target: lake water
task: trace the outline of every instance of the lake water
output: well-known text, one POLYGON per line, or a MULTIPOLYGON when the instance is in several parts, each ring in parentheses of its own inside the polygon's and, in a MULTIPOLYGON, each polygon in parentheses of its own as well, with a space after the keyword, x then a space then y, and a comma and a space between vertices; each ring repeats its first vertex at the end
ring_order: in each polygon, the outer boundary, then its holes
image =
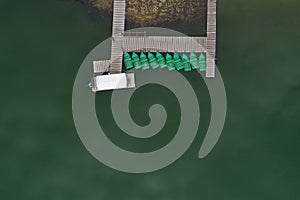
MULTIPOLYGON (((118 172, 103 165, 96 160, 86 151, 76 132, 72 117, 71 100, 73 83, 78 69, 85 56, 98 44, 111 35, 111 18, 100 19, 91 17, 86 6, 66 0, 24 1, 2 0, 0 4, 1 28, 1 67, 0 80, 2 93, 0 101, 0 193, 1 199, 71 199, 140 200, 155 199, 159 200, 208 199, 273 199, 299 199, 300 171, 299 148, 300 134, 300 72, 298 55, 300 41, 299 12, 300 2, 295 0, 255 0, 251 1, 235 0, 226 0, 218 2, 218 34, 217 63, 224 80, 228 97, 228 110, 226 124, 220 140, 210 155, 202 161, 196 158, 209 122, 210 111, 207 90, 203 81, 192 73, 187 75, 195 89, 201 105, 201 127, 194 143, 184 156, 170 166, 160 171, 142 175, 135 175, 118 172)), ((127 137, 119 131, 111 118, 111 111, 100 104, 109 103, 111 92, 97 95, 97 111, 107 115, 103 122, 106 129, 114 130, 109 137, 117 144, 123 148, 138 152, 151 150, 162 146, 172 139, 178 120, 178 104, 169 91, 155 85, 143 88, 135 94, 131 104, 133 117, 140 126, 148 123, 147 107, 156 102, 163 103, 172 117, 162 132, 155 138, 144 141, 127 137), (160 91, 164 95, 151 97, 160 91)))

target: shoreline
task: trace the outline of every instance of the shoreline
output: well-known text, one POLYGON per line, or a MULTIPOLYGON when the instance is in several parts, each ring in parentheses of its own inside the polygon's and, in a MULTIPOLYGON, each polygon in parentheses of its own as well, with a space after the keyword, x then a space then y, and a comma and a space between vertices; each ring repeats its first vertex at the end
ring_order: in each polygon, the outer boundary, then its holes
MULTIPOLYGON (((196 15, 199 17, 195 17, 196 13, 195 9, 190 15, 185 16, 188 12, 186 7, 181 7, 169 15, 169 11, 167 9, 163 10, 156 10, 157 8, 141 12, 145 14, 139 14, 141 9, 147 10, 147 8, 144 4, 142 8, 138 3, 133 3, 129 0, 129 5, 127 6, 126 27, 127 30, 142 27, 162 27, 172 29, 184 33, 188 35, 193 35, 206 36, 207 28, 206 26, 207 22, 207 0, 202 0, 200 1, 196 0, 199 4, 198 6, 206 4, 206 7, 201 7, 202 14, 196 15), (152 14, 152 10, 155 10, 155 16, 149 15, 152 14), (169 17, 161 17, 165 15, 169 17), (180 13, 181 10, 184 14, 180 13)), ((111 2, 113 0, 76 0, 74 1, 80 3, 87 6, 88 12, 92 19, 101 19, 105 18, 112 17, 113 8, 111 2), (100 4, 103 1, 106 3, 100 4)), ((166 0, 154 0, 156 6, 161 5, 156 2, 163 1, 168 1, 166 0)), ((177 5, 181 0, 177 0, 177 5)), ((147 4, 155 4, 151 2, 147 4)), ((191 6, 189 3, 187 6, 191 6)))

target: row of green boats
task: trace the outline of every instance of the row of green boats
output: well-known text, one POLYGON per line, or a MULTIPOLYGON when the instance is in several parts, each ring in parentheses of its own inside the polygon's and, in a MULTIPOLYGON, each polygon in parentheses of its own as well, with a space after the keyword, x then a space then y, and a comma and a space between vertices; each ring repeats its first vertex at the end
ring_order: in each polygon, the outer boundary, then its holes
POLYGON ((170 53, 163 54, 157 51, 155 56, 154 53, 149 52, 145 54, 145 53, 141 52, 139 56, 136 52, 131 53, 125 52, 124 55, 124 63, 127 70, 132 69, 141 69, 145 70, 150 69, 151 66, 153 70, 154 69, 161 68, 166 68, 167 66, 170 71, 176 70, 180 71, 181 70, 185 70, 183 71, 188 72, 192 70, 200 69, 200 71, 206 71, 206 56, 201 53, 198 57, 193 51, 189 56, 185 54, 181 56, 175 52, 172 56, 170 53))

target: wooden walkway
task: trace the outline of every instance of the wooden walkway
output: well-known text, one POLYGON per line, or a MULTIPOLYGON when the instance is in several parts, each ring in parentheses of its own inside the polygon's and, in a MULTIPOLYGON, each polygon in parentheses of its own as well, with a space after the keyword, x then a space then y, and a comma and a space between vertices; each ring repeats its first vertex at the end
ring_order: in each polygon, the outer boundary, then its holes
POLYGON ((126 4, 126 0, 114 0, 113 20, 112 37, 111 63, 110 68, 110 73, 114 74, 117 73, 121 73, 122 67, 123 52, 142 51, 150 51, 173 52, 183 53, 196 52, 207 52, 207 66, 206 77, 215 77, 215 66, 216 44, 216 0, 208 0, 207 28, 207 37, 184 37, 162 36, 148 36, 144 35, 136 36, 124 36, 125 24, 126 4))
POLYGON ((119 73, 121 73, 122 69, 122 61, 123 57, 122 44, 122 39, 125 28, 125 22, 126 4, 126 0, 114 0, 113 20, 112 37, 112 41, 111 60, 110 73, 114 74, 119 73))
POLYGON ((216 14, 217 10, 216 5, 216 0, 208 0, 208 5, 207 24, 207 38, 206 49, 209 56, 207 56, 207 66, 206 77, 215 77, 215 68, 216 48, 216 14))
POLYGON ((148 36, 144 37, 138 36, 124 36, 122 40, 122 47, 123 51, 130 52, 136 51, 137 52, 145 52, 150 51, 154 52, 158 51, 163 52, 179 52, 183 53, 194 52, 205 52, 206 42, 206 38, 204 37, 190 37, 156 36, 148 36))

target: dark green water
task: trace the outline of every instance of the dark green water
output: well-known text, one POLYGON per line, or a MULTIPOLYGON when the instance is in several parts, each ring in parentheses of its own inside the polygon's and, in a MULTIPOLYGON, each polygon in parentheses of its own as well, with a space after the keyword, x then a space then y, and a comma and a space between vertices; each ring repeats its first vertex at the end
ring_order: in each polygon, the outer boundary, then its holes
MULTIPOLYGON (((296 200, 300 198, 300 162, 299 158, 300 148, 300 69, 298 56, 300 40, 300 2, 295 0, 263 0, 257 1, 227 0, 218 2, 218 64, 227 88, 228 102, 228 115, 223 133, 217 145, 211 154, 203 160, 198 160, 197 155, 208 121, 204 119, 196 141, 184 156, 172 165, 162 170, 144 175, 136 175, 120 173, 104 166, 97 161, 88 153, 79 140, 73 123, 71 105, 72 86, 79 66, 91 49, 110 35, 110 20, 94 20, 89 16, 87 7, 64 0, 42 1, 34 0, 24 1, 2 0, 0 4, 1 28, 1 50, 0 54, 1 72, 0 127, 0 199, 47 199, 51 200, 70 199, 103 199, 107 200, 124 199, 128 200, 143 199, 179 200, 188 199, 224 199, 228 200, 255 199, 280 199, 296 200)), ((132 103, 138 106, 133 109, 133 116, 139 124, 146 124, 148 119, 145 114, 148 105, 159 100, 168 106, 171 113, 176 113, 176 101, 168 103, 165 99, 172 98, 172 94, 165 92, 166 98, 149 100, 141 90, 136 94, 132 103), (139 103, 140 99, 147 100, 144 106, 139 103)), ((154 145, 161 146, 172 138, 172 127, 166 129, 158 142, 148 141, 140 144, 136 141, 119 134, 117 129, 113 124, 107 127, 115 131, 115 135, 109 136, 125 148, 138 151, 142 149, 150 150, 154 145)), ((209 115, 209 101, 206 89, 202 81, 190 75, 191 82, 197 86, 202 112, 202 119, 209 115)), ((111 94, 107 93, 102 96, 97 95, 98 112, 101 108, 100 103, 108 101, 111 94)), ((164 88, 151 87, 142 89, 149 92, 163 91, 164 88)), ((103 110, 109 115, 109 111, 103 110)))

